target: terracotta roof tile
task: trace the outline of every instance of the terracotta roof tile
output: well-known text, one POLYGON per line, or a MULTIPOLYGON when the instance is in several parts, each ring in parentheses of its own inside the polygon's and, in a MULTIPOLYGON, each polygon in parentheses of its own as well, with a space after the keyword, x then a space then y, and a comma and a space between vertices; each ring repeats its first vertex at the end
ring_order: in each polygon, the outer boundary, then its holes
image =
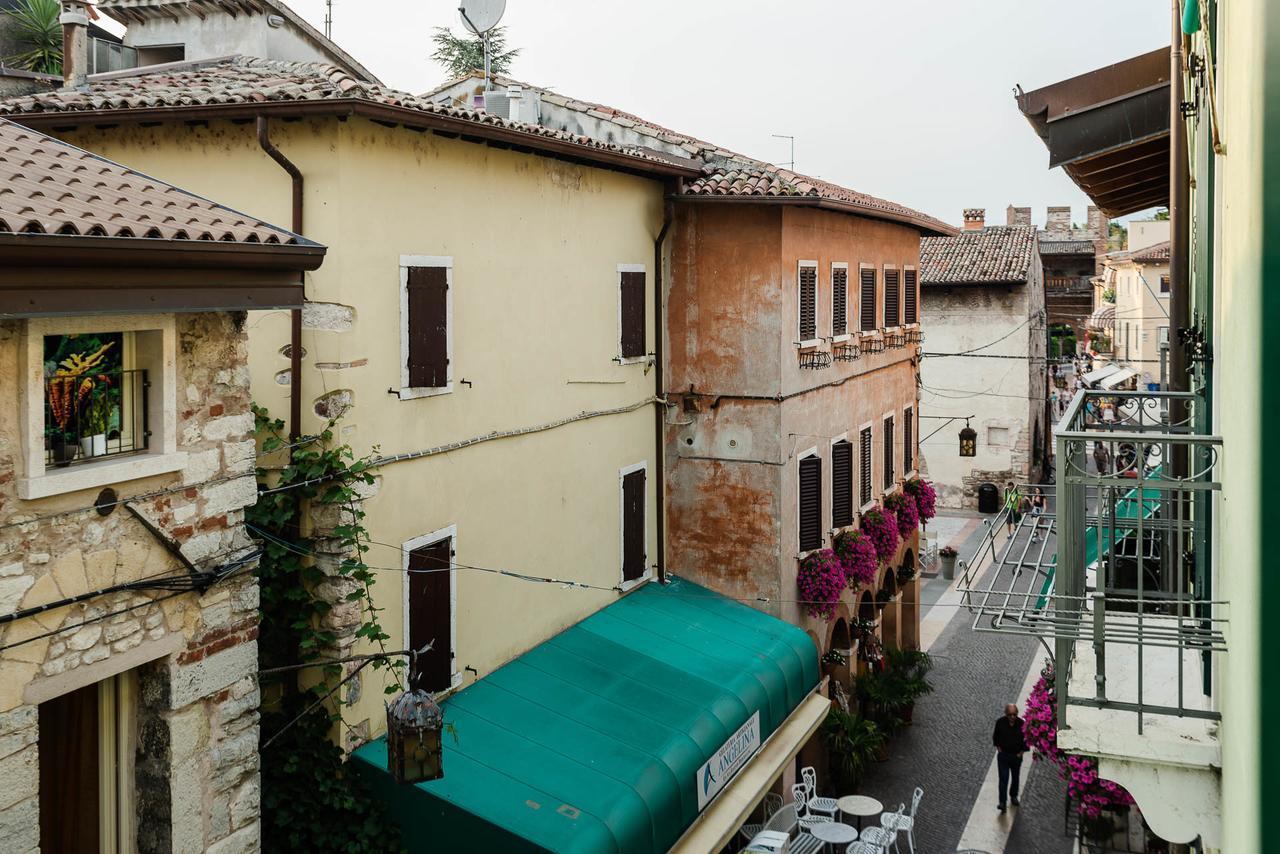
POLYGON ((1041 254, 1056 255, 1095 255, 1096 247, 1093 241, 1085 239, 1053 239, 1045 236, 1046 232, 1041 232, 1040 246, 1041 254))
POLYGON ((1037 243, 1036 231, 1033 227, 1017 226, 989 226, 978 230, 964 231, 954 236, 922 238, 920 247, 921 285, 978 284, 1008 284, 1025 283, 1032 265, 1037 243))
POLYGON ((1132 261, 1136 263, 1151 264, 1167 264, 1170 259, 1170 241, 1164 241, 1138 250, 1119 252, 1108 255, 1107 259, 1113 261, 1132 261))
POLYGON ((52 234, 280 244, 311 243, 286 231, 12 122, 0 119, 0 233, 52 234))

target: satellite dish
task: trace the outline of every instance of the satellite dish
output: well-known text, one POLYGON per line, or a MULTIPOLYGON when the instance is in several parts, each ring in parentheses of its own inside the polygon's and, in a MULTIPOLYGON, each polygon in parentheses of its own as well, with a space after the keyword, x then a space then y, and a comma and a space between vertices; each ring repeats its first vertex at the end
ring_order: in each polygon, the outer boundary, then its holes
POLYGON ((505 0, 461 0, 459 10, 465 28, 474 34, 482 37, 495 27, 501 19, 504 12, 506 4, 505 0))

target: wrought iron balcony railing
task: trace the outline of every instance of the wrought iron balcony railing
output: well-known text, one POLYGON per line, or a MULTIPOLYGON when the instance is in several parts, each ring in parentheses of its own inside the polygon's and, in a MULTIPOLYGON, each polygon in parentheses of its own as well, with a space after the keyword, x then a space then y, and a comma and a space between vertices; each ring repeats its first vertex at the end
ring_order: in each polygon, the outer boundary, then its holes
POLYGON ((1052 643, 1059 726, 1069 726, 1069 706, 1135 714, 1138 733, 1143 731, 1147 714, 1210 721, 1219 717, 1208 694, 1213 653, 1225 651, 1226 602, 1213 599, 1207 563, 1209 552, 1208 519, 1221 438, 1194 433, 1200 397, 1189 393, 1081 391, 1055 429, 1057 483, 1040 488, 1045 509, 1035 516, 1025 500, 1001 512, 965 567, 962 590, 979 630, 1032 634, 1052 643), (1012 535, 1001 541, 1011 513, 1025 512, 1012 535))

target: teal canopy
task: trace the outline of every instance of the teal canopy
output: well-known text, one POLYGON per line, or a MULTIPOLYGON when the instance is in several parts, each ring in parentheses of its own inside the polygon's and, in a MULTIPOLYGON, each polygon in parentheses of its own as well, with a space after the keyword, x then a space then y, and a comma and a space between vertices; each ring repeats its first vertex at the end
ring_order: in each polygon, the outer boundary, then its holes
POLYGON ((802 630, 682 579, 664 585, 649 583, 533 649, 448 699, 442 708, 457 737, 444 733, 443 779, 400 786, 388 774, 385 736, 355 751, 352 762, 385 801, 409 851, 539 851, 632 854, 666 851, 698 816, 697 770, 758 711, 762 741, 769 737, 819 682, 817 650, 802 630))

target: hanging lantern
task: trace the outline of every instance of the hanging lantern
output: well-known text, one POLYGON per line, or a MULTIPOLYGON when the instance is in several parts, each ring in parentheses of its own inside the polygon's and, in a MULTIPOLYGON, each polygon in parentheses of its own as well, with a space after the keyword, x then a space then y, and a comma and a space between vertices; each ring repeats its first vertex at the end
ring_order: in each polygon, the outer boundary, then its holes
POLYGON ((393 702, 387 704, 387 722, 388 770, 398 783, 417 783, 443 777, 441 734, 444 716, 430 693, 419 690, 401 693, 393 702))
POLYGON ((976 448, 977 432, 967 425, 959 432, 959 457, 976 457, 976 448))

